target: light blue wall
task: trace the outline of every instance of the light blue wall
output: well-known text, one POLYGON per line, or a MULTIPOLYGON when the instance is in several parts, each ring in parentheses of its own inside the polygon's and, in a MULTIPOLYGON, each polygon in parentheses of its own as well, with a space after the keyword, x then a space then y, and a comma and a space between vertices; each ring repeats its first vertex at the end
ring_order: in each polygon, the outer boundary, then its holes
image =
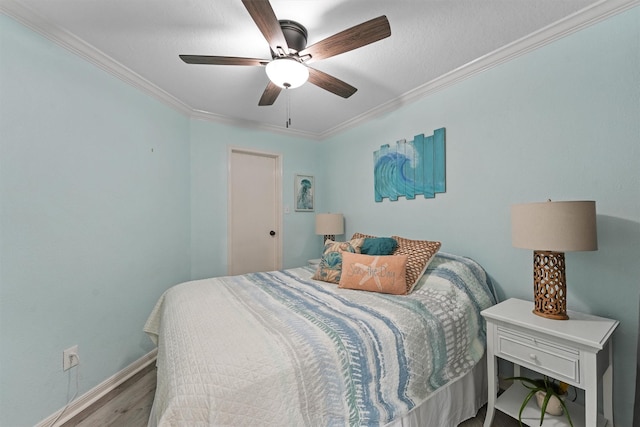
MULTIPOLYGON (((191 155, 192 161, 191 180, 192 202, 192 278, 201 278, 227 274, 227 172, 227 161, 229 146, 238 147, 282 155, 283 163, 283 207, 289 205, 290 214, 284 214, 283 225, 284 268, 304 265, 308 259, 319 257, 322 242, 320 237, 315 235, 315 214, 310 212, 294 212, 294 174, 299 173, 315 176, 318 190, 322 190, 325 183, 323 177, 324 164, 322 160, 324 152, 318 142, 257 131, 197 120, 191 122, 191 155)), ((320 191, 316 196, 316 212, 322 212, 322 208, 327 202, 320 191)))
MULTIPOLYGON (((61 368, 62 350, 78 343, 81 361, 80 396, 152 349, 151 341, 142 333, 143 324, 160 294, 171 285, 190 279, 226 274, 227 153, 229 145, 283 154, 283 202, 292 212, 284 216, 284 267, 298 266, 319 255, 322 239, 314 234, 314 214, 294 212, 293 179, 295 172, 314 175, 320 192, 324 184, 323 152, 319 142, 189 119, 9 19, 0 16, 0 202, 0 426, 31 426, 65 405, 69 388, 74 393, 75 369, 65 374, 61 368)), ((323 196, 316 196, 316 211, 322 211, 323 196)))
POLYGON ((185 117, 0 14, 0 400, 0 426, 31 426, 63 407, 75 388, 75 371, 62 372, 62 350, 78 343, 80 362, 80 396, 154 348, 141 329, 149 313, 163 289, 190 278, 190 190, 189 120, 185 117))
MULTIPOLYGON (((600 250, 567 254, 570 308, 620 319, 621 325, 615 336, 616 426, 631 426, 640 269, 640 75, 640 10, 636 8, 322 143, 196 120, 189 120, 7 18, 0 17, 0 353, 0 425, 33 425, 65 404, 69 377, 61 371, 61 351, 79 343, 82 362, 80 393, 85 392, 152 349, 140 328, 162 290, 186 279, 226 274, 226 160, 229 145, 284 154, 283 201, 293 209, 293 175, 298 172, 317 176, 316 212, 345 212, 348 234, 357 231, 443 240, 443 250, 472 256, 487 268, 502 295, 531 299, 531 253, 510 247, 509 204, 553 198, 597 200, 600 250), (434 199, 373 203, 372 154, 380 145, 444 126, 447 130, 447 191, 434 199)), ((284 217, 284 267, 296 266, 317 255, 321 242, 313 233, 313 214, 291 212, 284 217)))
POLYGON ((568 304, 573 309, 618 319, 621 323, 614 337, 615 367, 615 426, 631 426, 634 391, 640 274, 640 8, 635 8, 472 78, 331 139, 325 146, 338 173, 327 177, 332 196, 328 208, 346 213, 348 235, 355 232, 441 240, 445 251, 471 256, 486 267, 503 297, 517 297, 532 300, 532 253, 510 246, 510 204, 546 200, 597 200, 599 251, 567 254, 568 304), (446 127, 447 192, 430 199, 374 203, 372 153, 382 145, 423 133, 428 134, 440 127, 446 127))

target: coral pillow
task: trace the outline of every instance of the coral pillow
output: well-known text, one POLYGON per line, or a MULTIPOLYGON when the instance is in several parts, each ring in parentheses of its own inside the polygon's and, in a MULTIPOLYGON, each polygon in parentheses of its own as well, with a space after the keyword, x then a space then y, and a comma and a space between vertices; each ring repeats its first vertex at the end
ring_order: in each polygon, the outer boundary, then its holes
MULTIPOLYGON (((419 280, 423 275, 431 261, 441 247, 441 242, 422 240, 412 240, 396 236, 391 237, 396 240, 398 245, 392 255, 408 255, 406 271, 407 294, 411 292, 419 280)), ((365 238, 374 238, 377 236, 368 235, 357 232, 353 235, 352 239, 365 238)))
POLYGON ((407 255, 389 256, 376 256, 366 255, 344 252, 342 256, 342 274, 339 283, 340 288, 354 289, 399 295, 403 295, 407 293, 406 274, 407 255))
POLYGON ((347 242, 335 242, 331 240, 327 240, 325 243, 323 254, 317 269, 312 279, 333 283, 339 283, 342 269, 342 261, 343 253, 359 253, 364 239, 353 239, 347 242))

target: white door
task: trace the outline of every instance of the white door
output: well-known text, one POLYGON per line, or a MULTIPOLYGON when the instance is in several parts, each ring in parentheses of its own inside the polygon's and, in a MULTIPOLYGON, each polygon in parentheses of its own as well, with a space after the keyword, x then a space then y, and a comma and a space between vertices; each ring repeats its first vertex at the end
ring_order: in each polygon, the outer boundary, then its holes
POLYGON ((282 268, 281 209, 281 160, 279 155, 267 153, 255 152, 230 147, 229 160, 229 170, 228 255, 229 275, 235 275, 253 272, 278 270, 282 268))

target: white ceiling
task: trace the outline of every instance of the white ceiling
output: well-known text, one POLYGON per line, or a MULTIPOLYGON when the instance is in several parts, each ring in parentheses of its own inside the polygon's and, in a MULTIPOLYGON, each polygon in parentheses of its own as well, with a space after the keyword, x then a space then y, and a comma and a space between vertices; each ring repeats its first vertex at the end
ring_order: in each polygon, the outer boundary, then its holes
POLYGON ((638 0, 338 0, 271 0, 277 18, 298 21, 308 28, 308 46, 338 32, 380 15, 387 15, 391 28, 391 37, 353 51, 317 62, 313 66, 359 88, 352 97, 344 99, 308 83, 290 92, 292 128, 285 129, 287 99, 284 90, 273 106, 259 107, 258 101, 268 81, 263 67, 189 65, 178 59, 179 54, 216 55, 270 58, 269 47, 240 0, 0 0, 0 10, 127 81, 191 116, 318 138, 323 138, 406 103, 634 5, 638 0))

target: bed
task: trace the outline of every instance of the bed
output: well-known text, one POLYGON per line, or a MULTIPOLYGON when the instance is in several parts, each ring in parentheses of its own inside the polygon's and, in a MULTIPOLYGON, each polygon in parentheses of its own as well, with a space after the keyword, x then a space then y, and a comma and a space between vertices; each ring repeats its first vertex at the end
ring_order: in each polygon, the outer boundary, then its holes
POLYGON ((148 426, 344 426, 453 426, 470 417, 486 402, 485 327, 479 312, 496 302, 488 276, 479 264, 468 258, 440 252, 431 259, 427 269, 407 296, 340 288, 337 284, 311 279, 317 271, 309 267, 191 281, 172 287, 162 295, 149 317, 144 330, 158 346, 156 394, 148 426))

